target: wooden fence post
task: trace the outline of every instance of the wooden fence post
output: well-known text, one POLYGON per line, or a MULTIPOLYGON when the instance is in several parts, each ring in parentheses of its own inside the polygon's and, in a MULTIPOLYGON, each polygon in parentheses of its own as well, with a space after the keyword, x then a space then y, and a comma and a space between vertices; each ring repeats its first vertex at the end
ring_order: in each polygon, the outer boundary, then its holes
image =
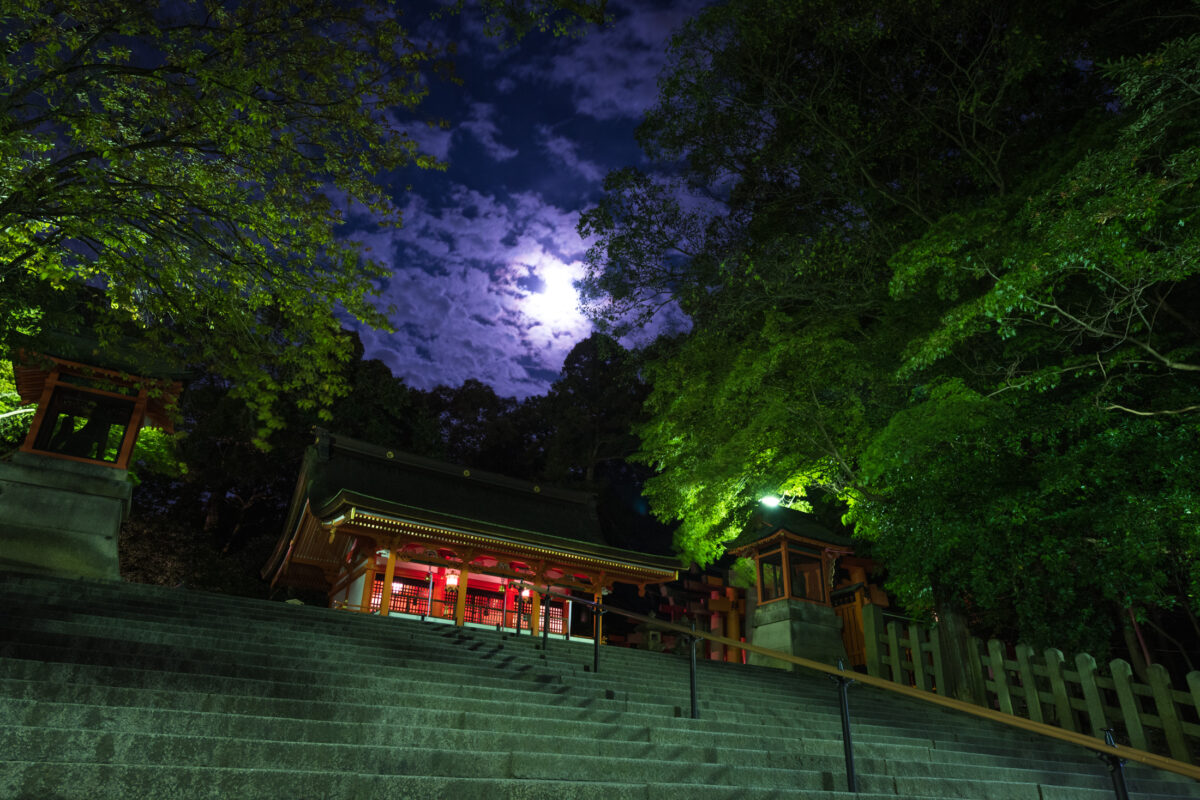
POLYGON ((1105 730, 1108 726, 1104 706, 1099 694, 1099 689, 1095 680, 1097 668, 1095 660, 1090 654, 1080 653, 1076 655, 1075 661, 1091 729, 1091 735, 1103 740, 1105 730))
POLYGON ((886 626, 888 647, 890 651, 888 660, 891 666, 892 673, 891 680, 898 683, 907 684, 903 667, 903 652, 899 642, 899 638, 896 622, 889 622, 886 626))
POLYGON ((1161 664, 1153 664, 1148 667, 1148 677, 1159 716, 1172 758, 1190 763, 1189 751, 1175 706, 1174 694, 1167 671, 1161 664))
POLYGON ((1078 727, 1076 723, 1062 668, 1065 659, 1061 651, 1054 648, 1048 648, 1044 652, 1049 683, 1058 719, 1058 725, 1064 729, 1078 732, 1078 727))
POLYGON ((1192 698, 1192 702, 1198 715, 1200 715, 1200 671, 1191 671, 1186 677, 1188 685, 1192 698))
POLYGON ((1141 708, 1132 684, 1132 669, 1129 663, 1121 659, 1116 659, 1110 662, 1110 671, 1113 677, 1115 688, 1122 714, 1125 729, 1134 748, 1143 750, 1147 750, 1147 743, 1143 726, 1141 720, 1141 708))
POLYGON ((913 682, 916 688, 928 692, 930 688, 925 669, 923 635, 925 630, 923 626, 911 621, 907 625, 908 637, 910 648, 912 666, 913 682))
POLYGON ((970 690, 973 700, 977 705, 989 707, 988 694, 986 686, 986 676, 981 659, 982 641, 975 637, 968 637, 965 648, 967 656, 965 666, 968 683, 964 686, 970 690))
POLYGON ((1000 710, 1009 714, 1014 714, 1011 696, 1009 690, 1007 672, 1004 666, 1004 652, 1002 643, 994 639, 989 639, 988 644, 989 659, 992 670, 993 680, 1000 710))
POLYGON ((1037 679, 1032 667, 1031 659, 1034 654, 1032 648, 1024 644, 1016 644, 1015 650, 1026 706, 1026 716, 1030 719, 1037 722, 1043 722, 1040 694, 1037 679))
POLYGON ((880 639, 884 628, 883 612, 879 606, 874 604, 863 605, 862 617, 865 645, 866 666, 868 674, 874 677, 887 678, 882 674, 881 643, 880 639))

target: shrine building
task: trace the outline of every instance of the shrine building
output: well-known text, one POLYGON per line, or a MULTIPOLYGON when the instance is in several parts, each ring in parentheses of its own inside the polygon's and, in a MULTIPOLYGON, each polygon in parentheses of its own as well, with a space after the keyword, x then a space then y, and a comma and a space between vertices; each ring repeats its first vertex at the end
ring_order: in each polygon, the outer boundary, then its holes
POLYGON ((675 560, 607 546, 600 532, 592 495, 558 489, 440 462, 318 430, 315 444, 306 453, 281 537, 262 574, 271 584, 323 591, 331 606, 361 613, 414 615, 453 623, 540 632, 546 618, 550 634, 571 637, 571 595, 599 602, 616 582, 644 587, 677 578, 675 560))

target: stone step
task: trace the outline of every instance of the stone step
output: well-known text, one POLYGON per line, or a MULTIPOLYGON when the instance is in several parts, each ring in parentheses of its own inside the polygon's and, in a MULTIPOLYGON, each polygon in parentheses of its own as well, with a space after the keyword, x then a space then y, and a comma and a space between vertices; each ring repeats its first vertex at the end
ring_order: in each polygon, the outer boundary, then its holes
MULTIPOLYGON (((861 720, 859 719, 865 716, 869 716, 870 708, 864 710, 867 712, 856 709, 856 720, 861 720)), ((774 703, 773 701, 773 708, 779 704, 777 697, 774 703)), ((679 712, 679 706, 673 706, 672 710, 679 712)), ((797 681, 791 681, 791 686, 795 686, 797 681)), ((706 704, 702 703, 702 709, 707 709, 706 704)), ((826 698, 826 703, 823 705, 828 705, 828 692, 825 700, 826 698)), ((806 710, 810 716, 812 714, 812 710, 806 710)), ((958 722, 961 724, 961 720, 954 720, 958 722)), ((949 715, 943 714, 943 716, 949 717, 949 715)), ((645 655, 650 655, 649 653, 645 655)))
MULTIPOLYGON (((443 713, 406 712, 404 724, 389 724, 379 721, 340 721, 288 718, 284 725, 280 717, 129 705, 103 706, 0 697, 0 718, 15 726, 69 727, 75 725, 101 731, 143 730, 183 736, 203 731, 213 736, 342 744, 371 743, 388 746, 446 747, 460 752, 486 748, 497 730, 506 734, 513 730, 510 716, 475 714, 471 718, 472 727, 453 728, 456 718, 443 713)), ((840 739, 765 740, 758 736, 616 724, 554 723, 550 727, 520 728, 521 739, 531 750, 630 757, 650 746, 666 758, 781 767, 800 759, 832 760, 832 768, 841 769, 843 753, 840 739)), ((890 757, 905 765, 927 762, 969 765, 978 759, 974 751, 946 750, 907 744, 860 742, 856 745, 857 762, 861 770, 883 774, 892 772, 883 766, 890 757)), ((1029 758, 989 757, 988 765, 1018 769, 1030 767, 1029 758)), ((1046 769, 1057 773, 1078 766, 1045 760, 1046 769)))
MULTIPOLYGON (((858 685, 850 694, 861 794, 846 794, 836 690, 826 675, 699 661, 700 720, 688 718, 688 659, 609 646, 601 649, 601 672, 591 672, 592 647, 553 639, 544 650, 531 637, 447 625, 153 587, 0 574, 0 719, 0 799, 82 796, 109 797, 354 797, 775 798, 813 800, 957 797, 984 800, 1106 800, 1113 796, 1102 764, 1087 752, 858 685)), ((1131 789, 1138 800, 1195 799, 1197 784, 1131 765, 1131 789)))
MULTIPOLYGON (((509 696, 502 700, 458 694, 404 693, 355 687, 349 703, 344 681, 314 689, 310 684, 263 681, 189 673, 173 675, 127 667, 99 667, 6 659, 0 672, 8 677, 0 681, 2 696, 99 705, 121 705, 142 696, 154 698, 156 705, 175 708, 218 708, 236 713, 305 717, 350 721, 369 721, 383 708, 402 704, 410 711, 455 708, 471 714, 504 715, 516 724, 540 725, 546 716, 563 721, 620 721, 634 725, 676 725, 699 731, 719 726, 723 734, 786 740, 798 738, 840 739, 840 721, 817 726, 805 719, 792 724, 688 718, 683 708, 659 706, 656 713, 618 700, 571 703, 562 695, 524 697, 524 703, 509 696)), ((854 722, 851 727, 858 742, 918 742, 924 746, 968 750, 989 742, 957 741, 952 737, 914 737, 883 727, 854 722)), ((1033 757, 1041 754, 1034 743, 1011 742, 1003 750, 1033 757)))
MULTIPOLYGON (((845 770, 840 758, 775 754, 713 749, 669 748, 644 742, 623 742, 600 753, 563 752, 552 737, 534 738, 516 730, 494 731, 476 739, 468 750, 453 748, 443 739, 428 747, 405 738, 401 743, 316 743, 283 739, 244 738, 214 735, 146 733, 43 726, 13 726, 0 731, 0 750, 13 760, 221 767, 248 766, 455 777, 508 777, 553 778, 569 772, 574 780, 603 780, 606 769, 618 768, 624 779, 701 782, 705 784, 768 788, 833 789, 845 770)), ((933 779, 997 783, 1025 783, 1095 789, 1105 789, 1103 776, 995 765, 975 766, 860 758, 856 761, 860 790, 884 793, 895 791, 899 781, 933 779)), ((1153 788, 1143 783, 1143 792, 1153 788)))
MULTIPOLYGON (((485 779, 359 774, 310 771, 198 767, 163 770, 156 767, 82 764, 54 764, 52 771, 35 762, 0 761, 0 797, 28 800, 76 800, 81 796, 77 787, 93 787, 88 796, 104 798, 186 798, 190 800, 280 800, 327 800, 331 798, 353 798, 357 800, 529 800, 770 800, 896 800, 896 795, 793 789, 754 789, 686 783, 550 780, 536 780, 527 778, 485 779)), ((911 795, 910 800, 933 800, 911 795)))
MULTIPOLYGON (((524 671, 519 667, 502 670, 506 686, 484 688, 472 682, 460 690, 464 677, 484 679, 497 677, 496 665, 477 668, 458 666, 451 668, 444 662, 435 667, 423 661, 394 660, 386 669, 375 669, 364 675, 354 669, 356 664, 333 662, 310 669, 297 669, 261 665, 270 658, 251 659, 244 652, 199 648, 173 649, 163 656, 155 645, 109 641, 94 637, 57 645, 10 641, 0 646, 0 655, 44 662, 86 664, 115 667, 135 663, 139 669, 311 685, 325 681, 328 675, 345 674, 363 689, 405 692, 419 686, 425 694, 431 685, 446 693, 502 700, 504 694, 523 691, 529 683, 542 694, 550 693, 582 703, 605 699, 624 704, 624 708, 649 713, 682 714, 682 705, 663 705, 660 692, 601 689, 590 685, 591 677, 576 675, 569 679, 551 673, 524 671), (656 695, 660 702, 650 702, 656 695)), ((828 696, 820 705, 777 697, 759 716, 790 726, 806 722, 825 727, 840 725, 828 696)), ((744 718, 746 705, 705 700, 701 704, 703 718, 744 718)), ((63 641, 61 634, 42 633, 43 641, 63 641)), ((958 731, 955 737, 971 736, 958 731)), ((865 726, 876 723, 860 720, 865 726)), ((944 737, 952 732, 939 730, 944 737)), ((502 662, 500 667, 512 667, 502 662)))
MULTIPOLYGON (((619 686, 630 700, 676 695, 682 702, 688 703, 686 673, 673 680, 651 681, 652 673, 644 673, 634 685, 615 676, 603 677, 559 667, 560 662, 510 645, 502 640, 479 643, 462 651, 460 643, 447 642, 439 637, 443 650, 439 652, 438 661, 443 670, 452 665, 476 665, 481 658, 495 657, 503 666, 522 664, 538 670, 540 681, 552 681, 544 675, 559 675, 562 682, 576 687, 619 686), (493 649, 480 652, 485 646, 493 649)), ((305 660, 321 662, 320 669, 339 669, 350 656, 356 665, 379 664, 394 670, 399 664, 394 646, 375 650, 386 655, 364 655, 368 644, 324 650, 313 646, 289 646, 251 639, 236 651, 238 664, 275 664, 288 659, 279 657, 290 653, 305 660)), ((42 622, 38 620, 25 620, 23 628, 28 634, 10 632, 8 637, 22 641, 61 643, 66 635, 74 633, 81 646, 135 654, 139 649, 103 640, 103 646, 97 644, 109 629, 97 625, 80 627, 83 623, 42 622)), ((171 653, 181 657, 198 652, 216 659, 232 652, 224 649, 229 641, 228 635, 204 634, 194 630, 186 637, 181 633, 176 637, 126 628, 121 631, 122 642, 171 645, 171 653)), ((789 711, 807 714, 836 702, 835 691, 827 679, 822 685, 818 677, 816 691, 806 692, 810 685, 800 678, 778 684, 783 691, 774 697, 770 707, 781 717, 789 711)), ((702 673, 707 680, 700 681, 701 708, 737 712, 745 707, 745 700, 737 697, 739 687, 726 679, 713 680, 709 674, 702 673)), ((928 713, 941 713, 940 728, 972 728, 972 720, 930 707, 928 713)), ((899 722, 912 720, 910 711, 893 711, 889 704, 877 708, 871 719, 878 721, 889 718, 899 722)), ((763 686, 748 684, 757 696, 763 694, 763 686)), ((6 628, 16 627, 16 622, 0 622, 6 628)))

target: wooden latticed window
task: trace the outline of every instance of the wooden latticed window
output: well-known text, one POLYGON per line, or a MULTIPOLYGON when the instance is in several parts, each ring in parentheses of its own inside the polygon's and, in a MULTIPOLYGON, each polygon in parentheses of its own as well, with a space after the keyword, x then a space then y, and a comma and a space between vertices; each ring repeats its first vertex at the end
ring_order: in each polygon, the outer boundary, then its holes
MULTIPOLYGON (((401 578, 395 578, 393 582, 393 589, 389 607, 390 612, 394 612, 417 615, 428 615, 428 583, 401 578)), ((376 574, 372 588, 370 606, 372 610, 379 610, 381 606, 384 583, 384 575, 376 574)))
POLYGON ((465 612, 465 620, 471 622, 490 625, 502 624, 504 615, 504 593, 488 591, 480 589, 468 588, 467 593, 465 612))
POLYGON ((787 549, 791 596, 800 599, 806 599, 815 602, 825 604, 828 596, 827 585, 823 574, 821 553, 814 549, 800 546, 790 542, 787 549))
POLYGON ((168 408, 179 394, 180 384, 145 378, 20 350, 14 370, 18 394, 23 404, 37 403, 37 409, 20 451, 126 470, 140 428, 145 423, 172 430, 168 408))
MULTIPOLYGON (((543 603, 543 609, 541 613, 546 614, 545 605, 549 605, 549 619, 548 624, 549 632, 553 634, 564 634, 566 630, 564 622, 565 618, 566 602, 552 599, 543 603)), ((532 599, 518 598, 518 607, 522 616, 522 629, 530 629, 530 616, 532 612, 532 599)), ((538 622, 539 629, 543 621, 540 616, 538 622)))

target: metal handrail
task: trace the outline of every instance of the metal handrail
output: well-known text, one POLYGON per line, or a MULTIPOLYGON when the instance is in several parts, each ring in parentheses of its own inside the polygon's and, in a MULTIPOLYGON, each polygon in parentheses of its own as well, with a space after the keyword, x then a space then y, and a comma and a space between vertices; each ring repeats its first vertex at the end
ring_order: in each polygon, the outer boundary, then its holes
POLYGON ((847 673, 846 669, 710 633, 696 630, 674 623, 560 593, 552 593, 557 596, 590 606, 597 612, 612 613, 695 639, 705 639, 714 643, 738 648, 828 675, 836 679, 845 680, 852 674, 853 681, 945 708, 1001 723, 1008 726, 1086 748, 1106 758, 1132 761, 1200 781, 1200 768, 1168 757, 1120 745, 1102 742, 1092 737, 979 706, 963 701, 935 694, 866 674, 847 673))

